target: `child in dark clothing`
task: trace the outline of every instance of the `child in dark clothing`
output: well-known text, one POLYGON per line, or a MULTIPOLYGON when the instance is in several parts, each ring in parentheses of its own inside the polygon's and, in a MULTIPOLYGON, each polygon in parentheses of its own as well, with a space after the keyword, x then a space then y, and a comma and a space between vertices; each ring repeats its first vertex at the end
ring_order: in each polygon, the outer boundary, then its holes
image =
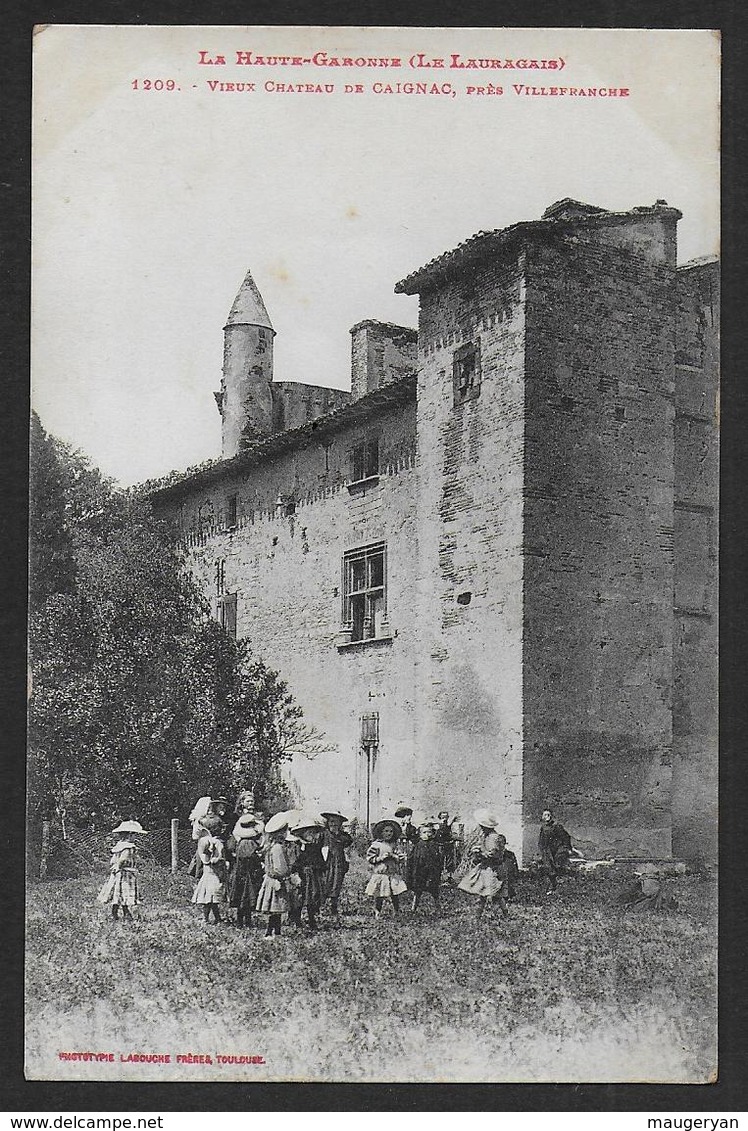
POLYGON ((306 907, 309 928, 313 931, 317 929, 317 917, 319 913, 324 893, 324 878, 327 865, 322 854, 322 843, 325 825, 321 818, 301 818, 302 823, 295 826, 291 831, 302 843, 293 870, 301 879, 301 905, 299 912, 306 907))
POLYGON ((338 812, 328 812, 321 815, 328 825, 324 833, 323 850, 327 849, 325 880, 326 897, 330 899, 331 913, 339 926, 339 899, 345 877, 350 867, 345 850, 353 845, 352 837, 343 830, 344 817, 338 812))
POLYGON ((227 849, 232 865, 228 887, 229 906, 236 909, 236 923, 238 927, 252 926, 252 911, 255 907, 263 878, 262 858, 260 852, 260 843, 263 831, 263 823, 251 813, 240 817, 227 843, 227 849))
POLYGON ((436 911, 440 909, 440 884, 442 869, 442 854, 438 843, 435 838, 435 830, 432 824, 425 824, 419 827, 419 839, 415 843, 407 860, 406 873, 406 884, 413 894, 411 910, 416 911, 423 893, 428 892, 432 897, 436 911))

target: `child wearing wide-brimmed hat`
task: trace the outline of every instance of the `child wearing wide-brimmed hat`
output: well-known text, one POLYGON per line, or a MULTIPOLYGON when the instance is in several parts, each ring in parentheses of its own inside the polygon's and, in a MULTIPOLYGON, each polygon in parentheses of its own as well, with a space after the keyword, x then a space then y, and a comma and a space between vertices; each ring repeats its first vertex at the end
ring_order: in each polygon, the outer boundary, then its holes
POLYGON ((192 839, 195 843, 195 850, 187 870, 189 875, 198 881, 202 871, 202 865, 197 853, 197 844, 206 831, 203 825, 203 819, 210 814, 211 796, 205 795, 198 799, 189 815, 188 819, 192 825, 192 839))
POLYGON ((339 900, 345 878, 350 866, 345 852, 353 845, 352 837, 342 828, 346 818, 337 809, 320 814, 327 825, 323 840, 323 855, 327 849, 325 880, 326 896, 330 901, 330 910, 336 924, 340 926, 339 909, 339 900))
POLYGON ((260 847, 264 829, 263 821, 254 814, 247 813, 239 817, 229 838, 226 846, 231 866, 227 892, 229 906, 236 909, 236 926, 241 927, 252 925, 252 912, 255 907, 263 877, 263 871, 260 847))
POLYGON ((478 897, 477 917, 481 918, 489 903, 497 903, 504 917, 508 915, 506 899, 508 892, 508 862, 505 856, 506 838, 498 832, 498 819, 486 809, 480 809, 473 814, 480 831, 477 840, 467 849, 468 861, 472 865, 458 885, 460 889, 478 897))
POLYGON ((265 827, 266 845, 264 851, 264 865, 265 875, 258 894, 256 909, 269 915, 265 937, 280 936, 282 914, 289 911, 289 891, 291 872, 291 867, 286 850, 285 842, 289 820, 287 812, 281 812, 270 818, 265 827))
POLYGON ((367 851, 367 861, 373 868, 373 872, 365 890, 366 895, 375 899, 375 918, 380 918, 386 897, 391 899, 394 914, 399 914, 399 896, 408 889, 402 878, 401 870, 405 857, 399 846, 402 831, 398 820, 386 818, 375 823, 372 827, 373 840, 367 851))
POLYGON ((123 920, 132 918, 130 909, 139 904, 140 900, 136 859, 137 847, 132 837, 147 834, 138 821, 124 821, 113 830, 113 834, 127 834, 115 843, 111 850, 110 867, 110 875, 96 897, 97 901, 102 904, 112 904, 112 918, 117 919, 121 908, 123 920))
POLYGON ((202 818, 201 823, 204 831, 197 844, 197 854, 202 870, 190 902, 203 907, 204 922, 208 923, 212 913, 214 922, 219 923, 221 919, 219 908, 226 903, 226 887, 227 865, 224 842, 217 835, 223 827, 222 821, 216 816, 210 814, 202 818))

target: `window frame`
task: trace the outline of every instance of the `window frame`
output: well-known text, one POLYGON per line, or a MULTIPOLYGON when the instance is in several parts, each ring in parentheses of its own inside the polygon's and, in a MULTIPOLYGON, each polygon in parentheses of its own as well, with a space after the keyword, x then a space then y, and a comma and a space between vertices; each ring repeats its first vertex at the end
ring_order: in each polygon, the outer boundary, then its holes
POLYGON ((379 481, 381 463, 380 458, 380 450, 381 432, 379 430, 366 433, 357 443, 351 446, 348 450, 349 469, 351 477, 348 483, 348 489, 354 491, 362 486, 375 484, 379 481))
POLYGON ((224 592, 217 598, 217 619, 222 628, 235 640, 237 639, 237 633, 238 615, 237 611, 238 603, 238 593, 236 591, 229 593, 224 592))
POLYGON ((351 644, 361 644, 377 640, 389 638, 387 598, 387 545, 383 540, 343 552, 341 568, 341 612, 343 628, 351 644), (374 564, 381 556, 381 583, 373 572, 374 564), (363 566, 363 584, 356 583, 355 568, 363 566))
POLYGON ((453 399, 455 407, 476 399, 480 396, 482 380, 481 362, 480 339, 464 343, 453 352, 453 399), (470 384, 464 385, 462 377, 462 368, 468 359, 472 359, 474 363, 470 384))

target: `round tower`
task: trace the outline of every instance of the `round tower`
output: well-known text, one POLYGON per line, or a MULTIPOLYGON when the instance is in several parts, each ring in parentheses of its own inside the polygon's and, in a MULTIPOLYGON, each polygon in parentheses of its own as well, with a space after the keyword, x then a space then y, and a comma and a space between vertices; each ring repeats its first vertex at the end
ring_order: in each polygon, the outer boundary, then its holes
POLYGON ((273 341, 275 334, 260 293, 250 273, 248 272, 232 306, 224 331, 223 373, 221 391, 216 396, 222 419, 222 454, 224 459, 232 458, 254 442, 271 434, 273 422, 273 406, 271 386, 273 379, 273 341))

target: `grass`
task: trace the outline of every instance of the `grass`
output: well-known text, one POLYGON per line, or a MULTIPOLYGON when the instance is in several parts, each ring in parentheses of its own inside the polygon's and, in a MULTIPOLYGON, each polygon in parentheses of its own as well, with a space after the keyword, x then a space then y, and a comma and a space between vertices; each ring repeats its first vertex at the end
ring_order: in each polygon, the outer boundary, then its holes
POLYGON ((344 928, 336 931, 326 919, 316 936, 285 927, 282 938, 265 941, 262 927, 241 931, 225 926, 205 926, 190 901, 190 879, 158 868, 145 878, 144 900, 137 923, 116 922, 93 901, 104 875, 32 885, 28 894, 27 965, 27 1074, 32 1078, 450 1081, 706 1081, 716 1069, 716 886, 695 876, 678 877, 669 883, 680 904, 679 911, 639 913, 618 909, 612 900, 630 873, 619 868, 566 881, 553 898, 528 879, 507 921, 490 917, 476 924, 471 897, 445 888, 443 917, 433 918, 426 895, 426 909, 373 921, 371 902, 363 896, 366 867, 355 859, 344 890, 344 928), (58 1050, 116 1053, 115 1064, 60 1062, 58 1050), (171 1053, 169 1066, 119 1061, 120 1053, 171 1053), (265 1065, 217 1064, 216 1056, 264 1056, 265 1065), (176 1053, 211 1055, 212 1065, 174 1064, 176 1053))

